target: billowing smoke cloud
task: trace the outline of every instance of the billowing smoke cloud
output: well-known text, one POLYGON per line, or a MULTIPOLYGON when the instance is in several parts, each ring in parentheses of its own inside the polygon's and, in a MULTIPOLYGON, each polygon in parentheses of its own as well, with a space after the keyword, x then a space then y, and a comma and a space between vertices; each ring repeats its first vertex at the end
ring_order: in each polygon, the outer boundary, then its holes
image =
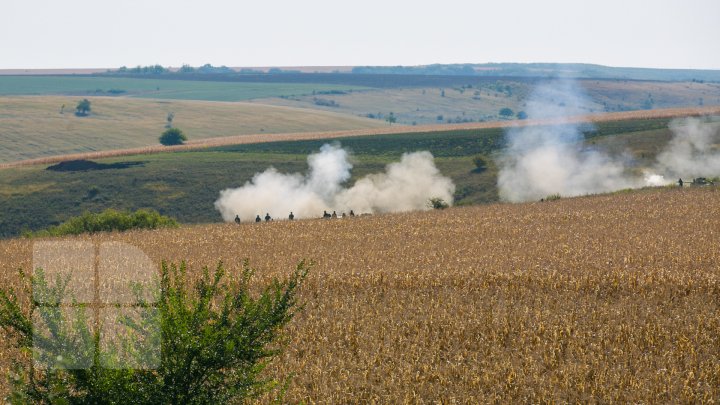
POLYGON ((676 120, 671 123, 670 128, 674 133, 674 137, 657 157, 656 171, 664 173, 671 178, 684 177, 712 177, 720 175, 720 124, 711 122, 708 118, 689 118, 680 120, 676 120))
POLYGON ((530 118, 552 118, 561 120, 558 125, 518 127, 506 131, 508 146, 499 159, 498 187, 501 199, 514 202, 538 200, 551 195, 574 196, 614 191, 620 189, 668 185, 679 177, 720 176, 720 124, 711 122, 707 119, 686 119, 673 121, 670 127, 675 136, 658 156, 656 164, 644 170, 644 176, 638 176, 631 157, 627 155, 614 157, 583 144, 582 126, 589 125, 562 122, 562 118, 592 112, 593 106, 583 95, 582 91, 570 81, 559 81, 539 86, 527 102, 527 113, 530 118))
POLYGON ((434 163, 433 156, 428 152, 419 152, 404 154, 399 162, 388 165, 385 172, 367 176, 359 180, 350 189, 343 186, 350 179, 352 166, 348 159, 348 153, 338 146, 325 144, 318 153, 308 156, 309 170, 307 174, 283 174, 272 168, 257 174, 241 188, 223 190, 215 204, 225 221, 232 221, 237 214, 243 221, 252 221, 258 213, 261 217, 268 213, 273 217, 284 218, 292 211, 297 218, 315 218, 321 216, 324 210, 342 212, 373 213, 398 212, 429 209, 428 199, 438 197, 452 204, 455 187, 450 179, 441 175, 434 163))
MULTIPOLYGON (((571 196, 610 191, 637 186, 639 181, 628 178, 623 161, 611 157, 599 151, 587 148, 582 144, 583 136, 580 124, 560 121, 559 125, 518 127, 507 130, 508 147, 500 160, 500 169, 498 177, 499 192, 501 199, 515 202, 536 200, 555 194, 571 196)), ((560 81, 539 86, 527 102, 527 113, 529 118, 541 119, 546 118, 560 119, 585 113, 592 110, 592 106, 582 94, 579 88, 570 81, 560 81)))

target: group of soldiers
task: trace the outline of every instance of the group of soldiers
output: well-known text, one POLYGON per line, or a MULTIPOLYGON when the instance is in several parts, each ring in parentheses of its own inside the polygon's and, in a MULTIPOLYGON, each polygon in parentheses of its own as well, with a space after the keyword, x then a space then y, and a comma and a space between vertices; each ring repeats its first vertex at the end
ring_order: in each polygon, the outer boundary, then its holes
MULTIPOLYGON (((334 218, 338 218, 336 211, 332 211, 334 212, 331 214, 330 214, 326 211, 324 211, 323 216, 324 219, 334 218)), ((352 210, 350 210, 349 216, 352 217, 356 216, 355 215, 354 211, 352 210)), ((347 216, 345 212, 342 212, 341 217, 344 218, 347 216)))
MULTIPOLYGON (((338 218, 336 211, 331 214, 324 210, 322 218, 326 219, 333 218, 338 218)), ((265 222, 269 222, 274 220, 267 212, 264 218, 265 222)), ((291 210, 287 220, 293 221, 295 218, 295 216, 291 210)), ((240 224, 241 222, 239 215, 236 215, 234 220, 236 224, 240 224)), ((256 223, 262 222, 262 219, 258 213, 255 219, 256 223)), ((350 209, 349 216, 354 218, 355 214, 354 211, 350 209)), ((345 218, 347 216, 344 211, 341 215, 342 218, 345 218)))

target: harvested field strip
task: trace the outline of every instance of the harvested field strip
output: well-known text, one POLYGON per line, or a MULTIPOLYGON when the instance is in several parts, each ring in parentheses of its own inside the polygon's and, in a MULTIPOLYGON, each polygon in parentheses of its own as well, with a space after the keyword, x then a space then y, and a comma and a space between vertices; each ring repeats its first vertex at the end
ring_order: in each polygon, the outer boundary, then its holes
POLYGON ((117 150, 100 151, 39 158, 0 164, 0 169, 28 165, 56 163, 62 161, 80 159, 95 159, 133 155, 194 150, 218 146, 301 140, 334 139, 349 137, 402 134, 457 130, 497 128, 520 126, 547 125, 562 123, 571 123, 590 122, 594 123, 638 119, 647 119, 713 115, 720 114, 720 106, 698 108, 686 108, 624 112, 577 116, 556 120, 549 119, 539 120, 508 121, 460 124, 415 126, 397 126, 380 128, 338 131, 290 133, 280 134, 255 134, 203 139, 203 140, 190 141, 183 145, 169 147, 160 145, 117 150))

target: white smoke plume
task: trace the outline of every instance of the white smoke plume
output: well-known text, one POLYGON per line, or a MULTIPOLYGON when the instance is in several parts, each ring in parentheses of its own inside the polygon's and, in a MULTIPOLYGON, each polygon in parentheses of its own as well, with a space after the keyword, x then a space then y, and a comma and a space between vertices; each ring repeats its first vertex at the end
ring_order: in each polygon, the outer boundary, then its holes
MULTIPOLYGON (((584 146, 581 124, 567 122, 557 125, 520 127, 512 128, 506 132, 508 146, 499 160, 498 188, 501 199, 514 202, 538 200, 551 195, 573 196, 615 191, 621 189, 673 184, 676 178, 711 177, 720 176, 720 123, 706 118, 690 118, 673 121, 670 126, 674 137, 657 157, 657 161, 651 168, 647 168, 643 176, 638 176, 631 163, 632 158, 627 154, 617 157, 584 146)), ((527 102, 528 118, 560 118, 574 116, 592 111, 593 106, 584 96, 582 91, 570 81, 556 81, 538 87, 527 102)))
MULTIPOLYGON (((561 121, 559 125, 518 127, 506 131, 508 146, 500 160, 500 169, 498 177, 498 186, 501 199, 514 202, 537 200, 555 194, 566 196, 572 196, 610 191, 638 186, 643 180, 628 178, 623 160, 616 159, 596 150, 588 149, 582 144, 583 136, 580 124, 561 121)), ((582 91, 571 81, 558 81, 539 86, 527 102, 527 117, 536 119, 549 118, 560 119, 592 111, 592 105, 583 95, 582 91)))
POLYGON ((675 120, 669 125, 675 136, 657 157, 656 171, 661 172, 672 178, 684 177, 688 178, 699 177, 712 177, 720 175, 720 123, 711 122, 709 118, 688 118, 680 120, 675 120))
POLYGON ((296 218, 318 218, 326 211, 348 212, 352 210, 356 213, 375 213, 398 212, 429 209, 428 202, 429 198, 439 197, 452 205, 455 186, 450 178, 442 176, 436 167, 432 155, 428 152, 419 152, 404 154, 399 162, 388 165, 385 172, 367 176, 359 180, 350 189, 343 186, 351 177, 352 164, 348 161, 348 153, 339 146, 327 144, 321 147, 320 152, 308 156, 309 170, 307 174, 283 174, 272 168, 257 174, 241 188, 223 190, 215 204, 225 221, 232 221, 237 214, 245 222, 254 220, 256 215, 263 217, 267 214, 284 220, 292 210, 296 218))

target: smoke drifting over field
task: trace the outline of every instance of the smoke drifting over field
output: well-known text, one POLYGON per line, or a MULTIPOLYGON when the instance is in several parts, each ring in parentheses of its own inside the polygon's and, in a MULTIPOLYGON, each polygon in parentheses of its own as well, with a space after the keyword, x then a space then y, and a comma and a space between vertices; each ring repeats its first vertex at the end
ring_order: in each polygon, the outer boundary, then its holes
POLYGON ((670 128, 675 135, 664 150, 658 156, 656 170, 674 178, 683 176, 694 177, 712 177, 720 175, 720 124, 710 124, 708 118, 689 118, 681 120, 676 120, 671 123, 670 128))
MULTIPOLYGON (((623 162, 612 158, 598 151, 585 149, 580 142, 583 138, 580 124, 567 122, 560 125, 513 128, 507 132, 508 147, 500 162, 501 169, 498 176, 499 195, 502 199, 517 202, 522 201, 537 200, 553 194, 568 196, 616 190, 633 186, 633 182, 626 178, 623 162)), ((571 81, 561 81, 539 86, 527 103, 527 113, 529 118, 537 119, 548 118, 562 118, 587 113, 590 109, 590 104, 583 96, 581 90, 571 81)))
MULTIPOLYGON (((559 125, 512 128, 507 131, 508 147, 499 160, 498 188, 501 199, 514 202, 538 200, 551 195, 573 196, 614 191, 621 189, 665 185, 673 182, 678 177, 714 176, 720 174, 720 151, 711 147, 718 142, 718 126, 703 125, 706 121, 698 119, 675 120, 671 125, 674 137, 665 150, 658 155, 657 163, 640 176, 633 172, 632 157, 628 155, 616 157, 583 145, 583 124, 567 122, 559 125)), ((528 118, 562 118, 587 113, 592 109, 580 89, 571 81, 559 81, 538 87, 527 103, 528 118)))
POLYGON ((241 188, 223 190, 215 204, 225 221, 232 221, 238 214, 242 221, 252 221, 258 213, 262 217, 267 213, 274 217, 285 218, 292 211, 297 218, 315 218, 321 216, 324 210, 341 212, 370 213, 398 212, 428 209, 428 200, 436 196, 452 204, 455 186, 450 179, 441 175, 434 163, 433 156, 428 152, 405 153, 400 160, 387 166, 385 172, 367 176, 359 180, 350 188, 344 187, 344 183, 350 179, 352 166, 346 151, 338 146, 325 144, 318 153, 308 156, 309 170, 307 174, 283 174, 272 168, 257 174, 241 188))

